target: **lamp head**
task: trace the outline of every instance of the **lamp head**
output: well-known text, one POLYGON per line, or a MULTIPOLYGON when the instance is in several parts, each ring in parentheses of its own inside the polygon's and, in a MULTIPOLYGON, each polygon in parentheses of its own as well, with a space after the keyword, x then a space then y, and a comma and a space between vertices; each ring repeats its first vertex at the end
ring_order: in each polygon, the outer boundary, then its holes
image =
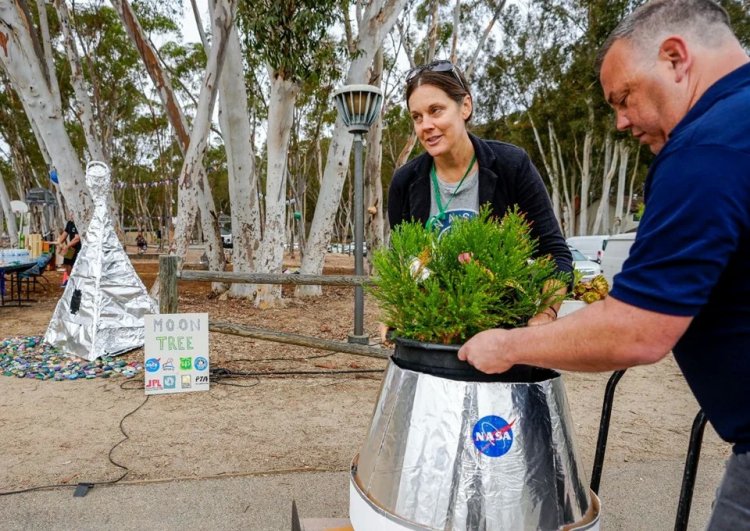
POLYGON ((346 85, 335 91, 333 95, 339 114, 351 133, 362 133, 366 132, 378 116, 382 102, 382 91, 373 85, 359 85, 346 85))

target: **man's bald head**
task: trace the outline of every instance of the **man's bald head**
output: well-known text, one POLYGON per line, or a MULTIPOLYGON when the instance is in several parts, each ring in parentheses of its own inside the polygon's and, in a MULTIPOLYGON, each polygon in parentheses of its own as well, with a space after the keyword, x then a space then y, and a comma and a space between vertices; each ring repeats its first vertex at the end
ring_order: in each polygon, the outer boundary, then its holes
POLYGON ((717 48, 731 40, 736 41, 727 12, 717 3, 711 0, 653 0, 641 6, 621 21, 602 46, 596 59, 596 72, 600 72, 604 58, 614 42, 624 39, 647 60, 655 61, 661 41, 671 35, 680 35, 691 40, 694 44, 698 44, 707 48, 717 48))

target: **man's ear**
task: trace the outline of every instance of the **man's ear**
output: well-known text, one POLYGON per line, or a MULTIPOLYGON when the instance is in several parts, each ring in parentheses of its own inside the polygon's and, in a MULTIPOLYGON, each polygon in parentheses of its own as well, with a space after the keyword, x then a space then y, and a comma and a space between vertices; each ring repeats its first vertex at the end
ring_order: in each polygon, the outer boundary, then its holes
POLYGON ((676 35, 668 37, 662 41, 659 50, 659 59, 664 60, 669 62, 674 73, 676 82, 681 82, 687 74, 692 65, 693 57, 689 48, 683 37, 676 35))

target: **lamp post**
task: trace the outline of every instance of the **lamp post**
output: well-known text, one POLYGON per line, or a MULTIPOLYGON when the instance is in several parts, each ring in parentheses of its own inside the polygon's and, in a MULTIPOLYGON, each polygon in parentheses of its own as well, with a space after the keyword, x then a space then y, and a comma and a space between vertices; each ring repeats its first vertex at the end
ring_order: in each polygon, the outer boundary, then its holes
MULTIPOLYGON (((355 274, 359 276, 364 275, 363 258, 364 226, 364 195, 362 159, 363 147, 363 134, 367 132, 379 114, 382 101, 382 93, 380 89, 371 85, 346 85, 335 91, 333 95, 340 117, 349 130, 354 136, 354 157, 355 161, 354 188, 354 205, 355 221, 354 228, 355 250, 355 274)), ((362 286, 355 286, 355 310, 354 333, 349 335, 348 339, 349 343, 368 344, 369 338, 363 331, 364 296, 362 286)))

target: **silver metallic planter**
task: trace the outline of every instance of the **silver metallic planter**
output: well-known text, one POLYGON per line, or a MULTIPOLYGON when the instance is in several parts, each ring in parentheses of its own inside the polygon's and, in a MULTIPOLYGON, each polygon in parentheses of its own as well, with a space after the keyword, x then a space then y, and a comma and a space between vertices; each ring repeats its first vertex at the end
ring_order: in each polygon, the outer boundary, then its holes
POLYGON ((456 346, 428 345, 397 339, 397 347, 384 379, 369 431, 352 474, 353 484, 368 503, 410 528, 469 530, 532 529, 555 530, 584 521, 591 515, 592 500, 576 458, 566 396, 560 375, 554 371, 522 366, 500 375, 484 375, 456 358, 456 346))

